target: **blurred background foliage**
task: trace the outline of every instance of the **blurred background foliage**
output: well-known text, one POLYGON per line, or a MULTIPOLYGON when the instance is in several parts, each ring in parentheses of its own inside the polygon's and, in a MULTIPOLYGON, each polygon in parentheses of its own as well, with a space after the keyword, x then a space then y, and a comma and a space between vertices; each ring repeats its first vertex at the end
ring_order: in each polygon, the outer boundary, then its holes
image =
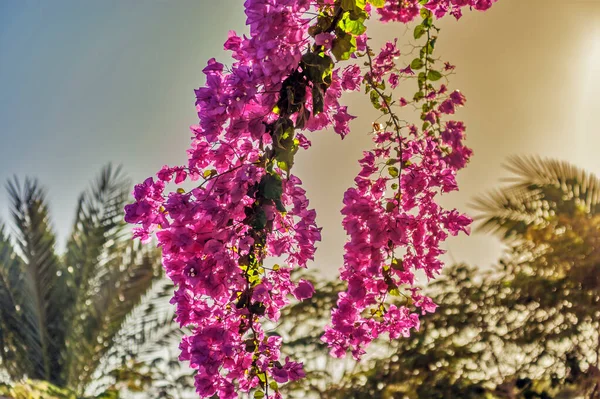
MULTIPOLYGON (((441 277, 423 289, 440 305, 436 313, 423 316, 420 330, 404 340, 380 340, 361 362, 330 358, 320 336, 342 283, 314 278, 317 290, 313 299, 287 307, 273 332, 285 336, 285 353, 304 361, 307 379, 281 387, 289 398, 448 399, 553 399, 600 398, 600 179, 565 162, 530 157, 511 157, 506 167, 511 173, 506 185, 475 200, 479 230, 497 235, 507 245, 506 253, 494 268, 484 270, 464 264, 449 266, 441 277)), ((193 397, 189 372, 176 359, 177 350, 164 350, 180 338, 167 304, 172 288, 162 280, 158 252, 131 242, 120 215, 129 187, 118 169, 106 167, 90 190, 81 196, 72 235, 64 255, 56 255, 43 191, 35 181, 11 182, 8 186, 13 203, 14 233, 11 240, 5 231, 0 236, 0 318, 1 368, 7 383, 0 386, 0 395, 16 398, 146 397, 167 398, 193 397)))
POLYGON ((344 360, 323 368, 327 348, 320 342, 320 327, 328 321, 330 305, 336 300, 337 282, 321 282, 313 300, 287 308, 282 325, 288 338, 287 352, 300 354, 307 366, 309 392, 303 391, 303 382, 286 387, 291 397, 384 399, 388 398, 427 399, 463 398, 467 399, 600 398, 600 317, 600 182, 598 178, 564 162, 528 157, 514 157, 506 165, 512 175, 499 190, 483 195, 474 202, 480 229, 498 235, 508 247, 497 267, 485 270, 461 264, 448 267, 442 276, 424 288, 440 307, 436 313, 423 316, 420 330, 407 339, 379 341, 373 355, 356 364, 344 360))
POLYGON ((173 287, 163 279, 159 250, 133 241, 123 218, 123 207, 130 200, 129 195, 132 185, 119 168, 108 165, 79 197, 72 230, 63 254, 57 253, 44 189, 37 180, 26 179, 22 184, 16 177, 7 184, 13 221, 11 234, 6 227, 0 227, 0 369, 7 384, 0 389, 0 393, 10 397, 79 397, 89 394, 104 398, 116 398, 120 392, 150 392, 143 397, 178 397, 173 393, 190 386, 190 376, 179 375, 176 351, 168 351, 179 339, 179 328, 173 324, 169 302, 173 287))

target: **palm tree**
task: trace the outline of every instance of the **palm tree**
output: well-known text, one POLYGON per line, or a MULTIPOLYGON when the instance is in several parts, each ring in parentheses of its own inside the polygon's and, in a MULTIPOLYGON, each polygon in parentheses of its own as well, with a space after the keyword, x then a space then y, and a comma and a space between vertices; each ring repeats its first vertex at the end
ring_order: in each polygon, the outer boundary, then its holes
POLYGON ((163 283, 158 250, 133 241, 127 230, 122 213, 131 185, 120 169, 107 165, 90 187, 79 198, 73 227, 64 255, 55 252, 56 238, 51 228, 45 192, 36 180, 26 179, 22 185, 16 177, 7 184, 15 233, 11 237, 0 224, 0 370, 13 381, 28 379, 43 380, 61 388, 68 388, 80 394, 103 372, 107 373, 125 357, 147 349, 152 340, 163 339, 174 331, 170 327, 171 315, 163 310, 168 308, 169 286, 163 283))
POLYGON ((503 284, 512 293, 501 300, 511 309, 519 313, 519 317, 511 317, 507 311, 498 322, 505 327, 504 342, 515 344, 523 354, 528 351, 529 361, 521 361, 519 372, 544 370, 545 377, 556 379, 561 376, 567 382, 577 381, 592 394, 588 398, 600 398, 600 323, 600 179, 594 175, 565 162, 534 157, 512 157, 506 167, 516 176, 507 180, 512 184, 477 199, 476 206, 480 212, 477 218, 482 221, 480 228, 500 234, 510 248, 509 256, 501 262, 505 275, 509 277, 503 284))
POLYGON ((474 207, 481 213, 475 218, 482 222, 479 229, 496 233, 501 233, 505 239, 517 238, 523 235, 529 226, 543 224, 555 215, 573 216, 577 211, 592 215, 600 214, 600 179, 594 175, 563 161, 534 157, 512 156, 504 167, 515 175, 505 180, 511 184, 503 188, 492 191, 476 200, 474 207))

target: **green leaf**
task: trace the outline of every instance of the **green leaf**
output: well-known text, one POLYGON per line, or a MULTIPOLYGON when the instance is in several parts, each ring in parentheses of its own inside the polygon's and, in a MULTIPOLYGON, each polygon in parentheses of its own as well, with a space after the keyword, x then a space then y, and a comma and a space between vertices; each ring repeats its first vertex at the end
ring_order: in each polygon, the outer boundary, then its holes
POLYGON ((304 73, 308 78, 311 81, 316 84, 323 83, 325 82, 325 77, 331 73, 334 64, 332 59, 328 56, 324 56, 313 52, 310 52, 303 55, 302 60, 304 73))
POLYGON ((380 98, 378 93, 374 90, 369 93, 370 99, 372 104, 375 109, 379 110, 382 108, 380 98))
POLYGON ((278 211, 283 213, 287 212, 286 208, 285 207, 280 199, 275 199, 274 202, 278 211))
POLYGON ((388 168, 388 172, 391 177, 395 178, 399 176, 399 171, 397 167, 391 166, 389 167, 388 168))
POLYGON ((340 5, 343 10, 347 11, 351 11, 355 9, 356 5, 356 0, 342 0, 340 5))
MULTIPOLYGON (((265 397, 265 393, 262 391, 256 391, 254 394, 254 398, 257 399, 261 399, 265 397)), ((259 377, 260 379, 260 374, 259 377)))
POLYGON ((427 75, 428 80, 432 81, 436 81, 441 79, 443 75, 439 72, 434 70, 430 70, 427 75))
POLYGON ((97 396, 95 397, 98 399, 118 399, 119 397, 119 393, 118 391, 113 389, 109 389, 109 390, 103 392, 97 396))
POLYGON ((420 24, 415 27, 413 36, 414 36, 415 39, 419 39, 420 38, 427 32, 427 28, 421 24, 420 24))
POLYGON ((357 36, 363 34, 366 30, 366 26, 363 24, 366 18, 366 14, 359 16, 353 14, 355 13, 345 13, 344 17, 341 20, 338 25, 344 32, 357 36), (353 17, 359 17, 357 18, 351 18, 353 17))
POLYGON ((367 0, 373 7, 378 8, 382 8, 385 4, 385 0, 367 0))
MULTIPOLYGON (((250 305, 249 310, 253 313, 261 316, 265 314, 266 308, 264 304, 259 302, 255 302, 250 305)), ((257 281, 261 278, 257 277, 256 281, 257 281)))
POLYGON ((415 58, 411 63, 410 65, 412 70, 418 70, 424 67, 424 63, 422 59, 418 58, 415 58))
POLYGON ((391 264, 391 266, 393 269, 403 271, 404 269, 403 260, 394 258, 391 264))
POLYGON ((313 109, 313 115, 317 115, 322 112, 323 112, 324 106, 324 96, 323 92, 319 86, 317 85, 313 85, 312 89, 313 109))
POLYGON ((278 175, 266 174, 261 180, 259 186, 259 190, 262 196, 267 199, 276 200, 280 199, 283 191, 281 179, 278 175))
POLYGON ((343 35, 339 35, 333 42, 332 52, 338 61, 348 60, 353 52, 356 50, 356 39, 352 35, 343 33, 343 35))
POLYGON ((300 110, 298 111, 297 116, 295 128, 298 129, 303 129, 310 118, 310 112, 303 104, 300 110))
POLYGON ((429 42, 427 48, 427 52, 428 54, 432 54, 435 47, 435 45, 437 41, 437 37, 433 37, 429 42))
POLYGON ((341 0, 341 5, 340 3, 341 8, 345 11, 351 12, 355 12, 364 10, 366 3, 367 0, 341 0))
POLYGON ((299 142, 297 138, 289 137, 289 143, 286 143, 286 148, 282 150, 280 149, 276 149, 276 157, 277 163, 280 168, 286 172, 290 170, 294 163, 294 157, 298 150, 299 146, 299 142))
POLYGON ((266 227, 267 223, 267 218, 266 214, 262 208, 260 208, 256 213, 252 221, 252 227, 256 229, 257 230, 262 230, 266 227))
POLYGON ((277 103, 277 106, 281 112, 288 115, 296 112, 300 110, 306 99, 306 82, 299 71, 294 72, 284 81, 280 90, 280 97, 277 103))
POLYGON ((206 178, 212 177, 217 175, 218 174, 217 170, 213 169, 209 169, 211 170, 205 170, 203 173, 203 177, 206 178))
POLYGON ((298 145, 299 141, 294 137, 294 126, 292 121, 288 118, 280 118, 275 124, 273 133, 275 156, 279 166, 284 170, 287 171, 293 166, 294 160, 294 156, 298 149, 298 145))
POLYGON ((431 11, 425 8, 421 8, 420 13, 421 17, 424 19, 430 18, 432 15, 431 11))

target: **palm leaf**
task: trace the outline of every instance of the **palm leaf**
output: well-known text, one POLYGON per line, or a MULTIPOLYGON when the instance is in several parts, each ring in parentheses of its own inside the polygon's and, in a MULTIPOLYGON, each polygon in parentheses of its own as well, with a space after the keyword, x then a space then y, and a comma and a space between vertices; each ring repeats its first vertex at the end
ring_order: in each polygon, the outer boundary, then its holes
POLYGON ((21 288, 25 294, 21 306, 27 319, 26 323, 31 323, 31 331, 37 334, 35 342, 29 342, 30 360, 33 364, 29 377, 47 380, 58 385, 62 384, 60 375, 64 342, 64 321, 61 305, 66 299, 63 272, 63 268, 54 252, 55 238, 50 226, 48 208, 45 197, 45 193, 36 180, 26 179, 22 187, 16 178, 8 182, 7 187, 12 206, 11 211, 15 227, 15 237, 24 265, 22 272, 23 283, 21 288))
POLYGON ((489 192, 475 200, 473 207, 480 213, 474 218, 481 222, 477 229, 502 234, 505 239, 521 236, 526 230, 529 225, 543 223, 551 217, 557 214, 564 214, 571 215, 578 210, 593 214, 600 212, 600 180, 594 175, 563 161, 534 157, 512 156, 504 167, 514 175, 506 180, 509 185, 499 190, 489 192))
POLYGON ((70 326, 67 340, 69 344, 68 358, 67 379, 71 386, 84 387, 105 353, 112 344, 111 340, 126 316, 149 288, 157 276, 159 265, 155 251, 143 249, 138 245, 133 244, 126 235, 126 225, 123 219, 123 207, 128 202, 129 181, 122 173, 120 167, 114 168, 108 164, 90 188, 79 197, 76 217, 71 237, 67 245, 65 261, 72 269, 72 282, 74 289, 73 305, 70 311, 70 326))
POLYGON ((107 274, 106 265, 118 255, 122 247, 115 244, 121 241, 125 224, 122 219, 122 209, 126 202, 130 184, 121 171, 120 167, 114 168, 109 164, 105 167, 89 189, 81 194, 78 201, 75 220, 64 258, 69 267, 71 279, 69 283, 73 291, 71 304, 66 311, 68 315, 67 338, 68 351, 65 366, 65 377, 69 385, 76 386, 80 384, 80 368, 93 354, 93 349, 96 345, 88 330, 90 325, 101 324, 94 309, 90 306, 101 285, 100 275, 107 274))
POLYGON ((181 333, 172 322, 172 311, 168 303, 171 287, 161 284, 160 250, 132 242, 122 215, 123 208, 127 201, 130 184, 118 168, 108 166, 103 169, 99 177, 89 189, 80 196, 74 225, 64 257, 60 258, 54 254, 55 237, 51 231, 44 191, 35 180, 26 180, 22 186, 16 178, 7 185, 12 202, 12 212, 15 228, 15 248, 0 227, 0 343, 0 368, 13 380, 29 377, 48 381, 60 387, 68 387, 82 393, 90 383, 100 364, 109 357, 116 358, 121 355, 148 354, 153 352, 152 342, 162 348, 181 333))
POLYGON ((94 285, 98 287, 90 305, 91 316, 87 321, 84 335, 80 338, 87 343, 83 349, 86 356, 78 357, 79 375, 79 388, 82 389, 90 380, 95 370, 113 342, 115 336, 130 313, 141 301, 156 279, 161 276, 161 270, 159 258, 156 249, 147 247, 138 242, 131 241, 122 247, 121 253, 108 261, 103 267, 105 272, 99 275, 97 281, 94 285))
POLYGON ((37 367, 44 367, 35 361, 42 350, 39 344, 39 333, 35 317, 31 317, 31 306, 27 306, 24 297, 26 290, 24 278, 25 265, 21 258, 16 254, 8 238, 4 232, 4 227, 0 225, 0 348, 5 348, 0 354, 3 368, 11 379, 15 380, 26 374, 30 374, 37 367))
POLYGON ((180 339, 183 334, 183 330, 174 320, 174 310, 169 301, 173 294, 174 287, 172 282, 165 278, 155 282, 153 286, 146 294, 139 304, 128 316, 115 338, 115 344, 113 348, 116 358, 121 354, 139 357, 147 357, 180 339))
POLYGON ((174 349, 184 332, 174 320, 174 313, 169 301, 173 293, 173 284, 165 279, 156 281, 140 302, 127 316, 120 329, 113 339, 113 344, 104 357, 94 376, 96 390, 112 380, 109 377, 115 369, 122 366, 126 360, 140 361, 154 366, 158 362, 166 362, 165 355, 170 349, 174 349))
POLYGON ((77 298, 79 298, 89 290, 90 284, 100 269, 99 266, 100 258, 112 249, 112 244, 122 239, 125 227, 123 219, 123 207, 127 203, 130 181, 122 174, 120 166, 115 169, 109 164, 103 169, 93 185, 79 197, 75 221, 70 239, 67 245, 66 262, 73 267, 73 278, 77 288, 77 298))

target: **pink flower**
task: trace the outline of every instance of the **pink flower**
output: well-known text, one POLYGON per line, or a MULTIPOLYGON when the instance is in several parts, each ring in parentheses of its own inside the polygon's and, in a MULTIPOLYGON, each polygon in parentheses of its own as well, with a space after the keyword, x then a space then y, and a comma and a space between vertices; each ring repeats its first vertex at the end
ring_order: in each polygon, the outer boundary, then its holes
POLYGON ((170 168, 166 165, 165 164, 157 174, 157 176, 161 181, 168 182, 172 179, 173 170, 170 168))
POLYGON ((325 32, 326 33, 321 33, 315 36, 315 43, 320 46, 322 46, 326 49, 331 49, 334 38, 335 40, 335 36, 334 34, 325 32))
MULTIPOLYGON (((161 249, 165 271, 177 288, 170 302, 175 305, 176 320, 183 326, 192 326, 190 335, 182 338, 180 359, 196 370, 195 385, 200 397, 236 398, 238 393, 261 389, 260 375, 281 383, 304 378, 302 364, 287 359, 281 366, 282 337, 268 336, 263 329, 264 323, 275 323, 292 296, 301 301, 314 295, 314 286, 304 279, 294 283, 291 272, 313 260, 321 232, 300 180, 289 171, 295 151, 312 145, 300 128, 310 131, 331 128, 344 138, 354 117, 340 102, 343 91, 359 91, 364 78, 358 64, 323 74, 323 82, 317 82, 300 66, 304 53, 316 50, 326 62, 339 31, 319 33, 311 39, 307 14, 315 10, 315 3, 307 0, 246 0, 244 4, 248 32, 239 35, 231 30, 224 45, 234 62, 227 67, 211 58, 203 70, 206 83, 195 91, 198 124, 190 127, 192 137, 186 165, 160 168, 156 182, 152 177, 134 187, 135 202, 125 207, 125 221, 135 224, 134 236, 149 242, 154 235, 161 249), (198 180, 191 189, 165 193, 165 184, 173 180, 176 184, 198 180), (284 258, 286 267, 261 268, 267 256, 284 258), (283 158, 276 154, 285 149, 283 158)), ((413 291, 413 308, 388 305, 385 298, 405 286, 413 290, 418 269, 431 279, 441 272, 441 243, 450 235, 469 231, 470 219, 455 210, 447 211, 436 202, 438 195, 456 189, 456 172, 466 164, 473 151, 464 145, 465 129, 463 122, 442 120, 466 101, 458 90, 443 98, 446 87, 436 88, 419 88, 426 94, 413 102, 417 108, 424 109, 425 131, 414 125, 403 126, 400 136, 393 125, 374 128, 374 149, 364 152, 354 186, 344 193, 343 226, 348 235, 340 278, 348 284, 347 292, 341 292, 324 336, 334 356, 343 356, 348 350, 358 360, 372 341, 385 333, 391 338, 406 336, 419 326, 418 314, 435 311, 435 303, 413 291), (421 108, 424 102, 435 103, 439 106, 421 108)), ((378 11, 383 21, 411 22, 426 8, 438 18, 448 13, 458 18, 462 8, 488 9, 495 0, 405 0, 386 2, 378 11)), ((392 89, 398 86, 401 74, 415 75, 410 67, 398 71, 397 59, 400 54, 396 41, 389 41, 373 56, 367 77, 381 88, 387 82, 392 89)), ((357 53, 367 51, 367 33, 354 37, 357 53)), ((392 97, 392 103, 407 106, 407 100, 392 97)), ((364 9, 367 18, 373 10, 368 3, 364 9)), ((319 4, 334 5, 334 0, 323 0, 319 4)))
POLYGON ((279 383, 286 383, 290 379, 288 370, 287 370, 283 368, 274 367, 271 371, 272 376, 275 381, 279 383))
POLYGON ((289 380, 292 381, 300 380, 306 376, 301 363, 294 362, 290 362, 288 358, 286 358, 286 363, 284 366, 288 373, 289 380))
POLYGON ((437 309, 437 305, 433 302, 431 298, 417 294, 415 290, 412 296, 415 306, 419 307, 421 310, 422 314, 430 313, 434 313, 437 309))
POLYGON ((465 96, 458 90, 455 90, 455 91, 451 93, 450 98, 454 105, 461 106, 465 104, 466 100, 465 96))
POLYGON ((446 114, 454 114, 455 112, 455 107, 453 102, 451 99, 447 99, 440 104, 439 109, 440 112, 446 114))
POLYGON ((445 62, 444 65, 444 71, 451 71, 455 69, 455 66, 449 63, 450 62, 445 62))
POLYGON ((399 82, 399 75, 395 74, 396 73, 391 73, 389 79, 388 77, 388 82, 389 82, 391 87, 394 89, 398 86, 399 82))
POLYGON ((349 122, 357 117, 351 115, 347 113, 347 106, 342 106, 334 116, 334 131, 344 137, 350 132, 349 126, 349 122))
POLYGON ((345 68, 342 74, 342 80, 341 85, 344 90, 349 91, 355 91, 360 89, 360 84, 362 80, 362 75, 360 67, 357 65, 352 65, 345 68))
POLYGON ((296 288, 294 289, 293 293, 297 300, 302 300, 310 298, 311 298, 315 291, 313 286, 309 281, 302 279, 301 279, 298 284, 296 288))
POLYGON ((415 75, 415 73, 410 66, 405 67, 405 68, 400 70, 399 72, 403 74, 410 75, 415 75))

